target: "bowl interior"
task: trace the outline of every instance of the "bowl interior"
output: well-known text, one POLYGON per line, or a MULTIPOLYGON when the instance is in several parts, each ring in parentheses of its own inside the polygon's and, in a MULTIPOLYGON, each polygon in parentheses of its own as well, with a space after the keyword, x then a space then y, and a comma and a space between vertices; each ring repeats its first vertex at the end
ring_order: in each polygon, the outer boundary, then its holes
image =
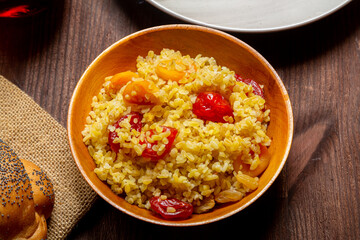
POLYGON ((214 30, 202 27, 185 25, 172 25, 148 29, 131 35, 117 42, 102 53, 89 67, 79 81, 70 103, 68 119, 68 131, 70 147, 77 165, 83 176, 96 192, 104 199, 118 209, 140 219, 158 224, 176 226, 186 226, 197 225, 215 221, 227 217, 243 209, 257 199, 273 182, 281 170, 287 158, 293 136, 293 120, 291 107, 288 95, 279 77, 270 65, 253 49, 239 40, 227 34, 214 30), (189 54, 192 58, 199 54, 210 57, 214 57, 219 65, 226 66, 242 76, 247 78, 251 78, 264 85, 265 98, 271 111, 271 120, 268 130, 268 135, 273 139, 269 150, 272 155, 269 167, 261 176, 258 189, 245 197, 241 201, 219 207, 210 212, 202 214, 195 214, 189 219, 177 221, 169 221, 159 218, 150 211, 142 209, 128 203, 122 198, 113 193, 107 184, 101 181, 94 172, 95 164, 82 140, 81 132, 84 128, 86 118, 91 108, 92 97, 97 95, 106 77, 122 71, 131 70, 135 71, 136 58, 140 55, 146 56, 148 51, 153 50, 157 55, 164 48, 179 50, 184 55, 189 54))

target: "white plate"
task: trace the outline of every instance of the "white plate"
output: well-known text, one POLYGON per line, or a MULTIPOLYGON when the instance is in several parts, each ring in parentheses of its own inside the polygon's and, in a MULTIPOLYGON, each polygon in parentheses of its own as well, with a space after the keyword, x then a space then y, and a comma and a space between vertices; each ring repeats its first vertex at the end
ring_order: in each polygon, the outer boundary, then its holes
POLYGON ((268 32, 294 28, 320 19, 334 12, 352 1, 350 0, 145 0, 148 2, 163 11, 182 20, 192 23, 220 29, 225 31, 242 32, 268 32))

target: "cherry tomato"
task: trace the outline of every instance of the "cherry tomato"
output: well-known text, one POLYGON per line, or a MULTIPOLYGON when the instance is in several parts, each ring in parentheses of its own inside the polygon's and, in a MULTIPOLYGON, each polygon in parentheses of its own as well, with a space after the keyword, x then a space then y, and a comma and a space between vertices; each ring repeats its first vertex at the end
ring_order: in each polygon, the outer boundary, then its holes
MULTIPOLYGON (((142 154, 142 157, 146 158, 150 158, 150 161, 156 161, 163 158, 164 157, 170 152, 171 148, 172 145, 175 139, 178 132, 176 128, 162 126, 163 130, 163 132, 169 131, 170 133, 171 134, 167 137, 168 141, 168 142, 165 147, 165 151, 160 155, 157 154, 157 151, 153 150, 153 148, 152 147, 158 144, 158 141, 154 141, 153 143, 148 142, 146 138, 145 137, 145 141, 140 141, 140 144, 146 144, 146 147, 142 154)), ((150 134, 149 133, 150 138, 154 133, 154 130, 149 130, 150 134)))
POLYGON ((159 214, 165 219, 185 219, 191 216, 193 212, 193 206, 190 204, 182 201, 175 198, 168 198, 164 200, 163 200, 159 197, 152 197, 150 200, 151 207, 155 212, 159 214))
MULTIPOLYGON (((139 113, 133 112, 122 117, 113 125, 116 129, 120 128, 120 122, 130 117, 130 121, 129 122, 131 126, 131 129, 135 129, 136 131, 140 132, 142 127, 142 122, 141 124, 142 117, 139 113)), ((114 152, 119 152, 120 147, 120 143, 114 143, 114 139, 118 137, 116 131, 111 132, 110 130, 108 138, 108 142, 111 148, 114 152)))
POLYGON ((193 106, 193 113, 199 118, 205 120, 209 120, 215 122, 221 122, 225 123, 224 117, 226 116, 233 117, 233 110, 230 104, 222 95, 218 93, 208 92, 203 92, 198 95, 196 100, 193 106))
POLYGON ((264 94, 262 89, 259 84, 255 81, 251 79, 244 79, 240 76, 237 74, 235 74, 235 77, 237 81, 242 82, 248 85, 251 85, 253 89, 253 93, 256 95, 260 96, 260 97, 264 98, 264 94))

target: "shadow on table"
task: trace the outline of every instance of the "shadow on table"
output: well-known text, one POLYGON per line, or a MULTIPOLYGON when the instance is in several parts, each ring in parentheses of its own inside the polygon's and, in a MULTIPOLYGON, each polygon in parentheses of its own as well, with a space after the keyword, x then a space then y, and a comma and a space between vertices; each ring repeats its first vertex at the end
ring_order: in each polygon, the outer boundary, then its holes
POLYGON ((131 23, 136 25, 137 29, 139 30, 159 25, 172 24, 178 24, 185 23, 159 10, 148 3, 144 0, 114 0, 120 9, 124 11, 124 15, 126 13, 131 20, 131 23))
POLYGON ((243 40, 259 51, 275 68, 279 68, 302 64, 327 52, 335 48, 347 40, 360 26, 360 21, 352 21, 355 19, 359 19, 358 15, 360 11, 360 1, 353 1, 335 13, 318 21, 295 29, 273 33, 257 34, 242 34, 236 33, 235 36, 243 40))

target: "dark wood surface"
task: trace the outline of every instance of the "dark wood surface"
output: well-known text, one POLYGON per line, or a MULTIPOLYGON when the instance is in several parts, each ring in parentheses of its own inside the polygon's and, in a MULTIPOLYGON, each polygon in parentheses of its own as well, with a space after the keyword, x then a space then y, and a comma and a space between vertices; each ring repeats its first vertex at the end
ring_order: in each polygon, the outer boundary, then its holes
MULTIPOLYGON (((173 228, 154 225, 140 221, 118 211, 99 198, 92 208, 79 222, 67 239, 229 239, 233 238, 256 239, 360 239, 360 52, 360 1, 355 0, 339 11, 319 21, 300 28, 275 33, 257 34, 247 34, 233 33, 233 35, 245 41, 261 53, 279 73, 289 93, 293 108, 295 125, 294 141, 288 160, 282 172, 271 188, 256 202, 243 211, 227 219, 204 226, 184 228, 173 228)), ((160 11, 143 1, 127 0, 63 0, 53 1, 47 11, 30 18, 10 20, 0 19, 0 73, 22 89, 64 126, 66 122, 68 106, 74 87, 83 72, 96 56, 112 43, 129 34, 142 29, 158 25, 182 22, 160 11)))

